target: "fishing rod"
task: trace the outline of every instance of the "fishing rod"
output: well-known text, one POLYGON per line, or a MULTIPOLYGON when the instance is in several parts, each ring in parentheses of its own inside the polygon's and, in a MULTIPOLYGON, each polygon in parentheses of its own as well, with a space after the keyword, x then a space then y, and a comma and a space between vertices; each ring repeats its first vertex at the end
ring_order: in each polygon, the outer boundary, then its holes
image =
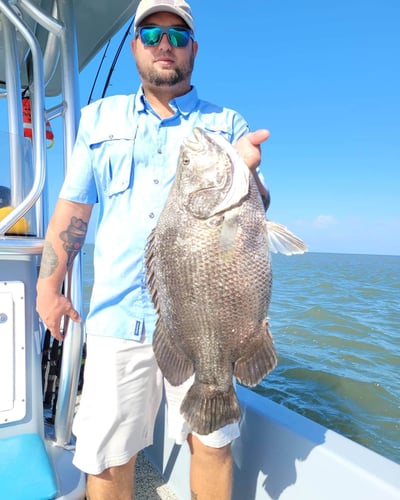
POLYGON ((105 95, 107 90, 113 73, 117 62, 124 44, 132 26, 134 21, 134 19, 132 19, 120 43, 115 55, 106 80, 101 97, 103 98, 105 95))
POLYGON ((104 51, 102 58, 98 67, 98 69, 94 79, 90 94, 88 99, 87 104, 90 104, 92 100, 92 97, 96 84, 98 78, 104 61, 110 44, 111 40, 109 40, 104 51))

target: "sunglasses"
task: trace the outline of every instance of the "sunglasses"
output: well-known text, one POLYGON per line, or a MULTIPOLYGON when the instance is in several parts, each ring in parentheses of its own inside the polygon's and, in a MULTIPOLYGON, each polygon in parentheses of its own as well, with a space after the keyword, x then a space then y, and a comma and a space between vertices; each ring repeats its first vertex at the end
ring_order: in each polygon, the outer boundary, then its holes
POLYGON ((163 34, 165 33, 171 46, 178 48, 182 48, 187 46, 191 37, 193 39, 194 35, 191 30, 183 27, 172 27, 150 26, 143 26, 136 29, 136 37, 140 36, 143 45, 148 46, 157 46, 160 44, 163 34))

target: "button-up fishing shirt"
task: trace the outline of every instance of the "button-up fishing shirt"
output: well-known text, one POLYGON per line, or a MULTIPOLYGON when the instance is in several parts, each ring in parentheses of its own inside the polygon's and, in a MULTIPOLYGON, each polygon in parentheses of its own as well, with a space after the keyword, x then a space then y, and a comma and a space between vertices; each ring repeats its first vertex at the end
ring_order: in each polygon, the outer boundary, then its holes
POLYGON ((99 204, 94 253, 94 281, 86 327, 87 334, 117 337, 151 343, 156 321, 156 316, 146 284, 145 253, 147 238, 155 225, 164 206, 176 173, 180 145, 185 137, 189 136, 195 127, 200 127, 207 131, 221 134, 232 144, 248 131, 248 125, 241 115, 232 110, 209 103, 199 99, 194 86, 190 92, 171 101, 170 105, 174 115, 161 120, 148 103, 140 87, 138 94, 113 96, 97 101, 83 109, 71 163, 60 194, 60 198, 84 204, 99 204))

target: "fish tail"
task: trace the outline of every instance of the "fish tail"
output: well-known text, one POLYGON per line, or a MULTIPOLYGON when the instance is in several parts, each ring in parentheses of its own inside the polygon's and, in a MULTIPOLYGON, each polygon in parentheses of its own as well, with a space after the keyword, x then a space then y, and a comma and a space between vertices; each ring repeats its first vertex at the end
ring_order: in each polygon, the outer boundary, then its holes
POLYGON ((181 413, 194 431, 201 435, 206 435, 228 424, 239 421, 240 417, 240 407, 232 384, 227 391, 214 388, 209 385, 199 383, 195 381, 186 395, 181 405, 181 413))

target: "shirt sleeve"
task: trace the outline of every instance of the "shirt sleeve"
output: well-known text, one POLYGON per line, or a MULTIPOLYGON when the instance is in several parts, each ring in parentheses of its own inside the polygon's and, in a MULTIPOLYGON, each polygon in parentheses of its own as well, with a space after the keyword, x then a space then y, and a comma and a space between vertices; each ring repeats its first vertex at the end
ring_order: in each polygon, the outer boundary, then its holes
POLYGON ((93 204, 98 201, 97 190, 92 164, 92 158, 89 140, 90 126, 93 126, 93 122, 90 118, 90 114, 84 108, 72 154, 70 163, 67 167, 67 173, 62 188, 58 197, 71 201, 88 204, 93 204))

